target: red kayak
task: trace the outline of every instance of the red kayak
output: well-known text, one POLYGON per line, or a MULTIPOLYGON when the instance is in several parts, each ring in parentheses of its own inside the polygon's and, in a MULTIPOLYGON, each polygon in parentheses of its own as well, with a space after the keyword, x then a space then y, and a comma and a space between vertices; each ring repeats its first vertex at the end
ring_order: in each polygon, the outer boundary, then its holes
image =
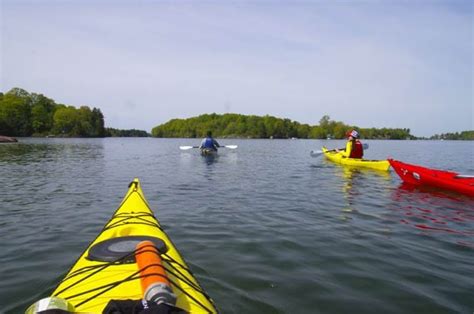
POLYGON ((391 159, 388 160, 393 168, 403 181, 409 184, 436 187, 469 195, 474 196, 474 176, 465 175, 461 175, 455 172, 445 171, 427 168, 415 165, 405 163, 391 159))

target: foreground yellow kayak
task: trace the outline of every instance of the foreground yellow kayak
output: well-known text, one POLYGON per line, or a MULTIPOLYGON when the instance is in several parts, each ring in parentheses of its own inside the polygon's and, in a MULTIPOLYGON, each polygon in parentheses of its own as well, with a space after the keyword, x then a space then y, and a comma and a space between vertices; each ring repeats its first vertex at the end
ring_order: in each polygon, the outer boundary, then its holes
POLYGON ((331 151, 324 147, 323 146, 322 150, 326 158, 334 162, 345 165, 356 167, 360 167, 373 169, 377 170, 388 171, 390 167, 390 163, 386 160, 371 160, 351 158, 347 158, 342 155, 342 153, 331 150, 331 151))
POLYGON ((169 281, 172 292, 176 298, 175 306, 189 313, 217 313, 217 310, 209 296, 202 289, 175 247, 154 216, 146 201, 138 179, 134 179, 129 185, 129 189, 124 199, 110 220, 97 237, 89 246, 72 267, 66 276, 59 284, 51 295, 65 300, 74 307, 74 312, 89 313, 101 313, 110 300, 139 300, 143 298, 141 271, 138 266, 134 254, 135 246, 143 240, 149 240, 156 245, 161 257, 162 265, 169 281))

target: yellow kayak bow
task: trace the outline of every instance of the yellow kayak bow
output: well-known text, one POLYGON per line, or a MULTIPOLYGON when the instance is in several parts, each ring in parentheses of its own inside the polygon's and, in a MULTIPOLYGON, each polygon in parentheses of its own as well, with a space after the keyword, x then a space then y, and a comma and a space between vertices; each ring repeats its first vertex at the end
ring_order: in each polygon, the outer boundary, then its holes
POLYGON ((76 312, 87 313, 101 313, 110 300, 139 300, 143 298, 143 293, 141 284, 140 271, 134 256, 135 246, 143 240, 148 240, 154 243, 159 251, 165 272, 170 283, 172 292, 176 297, 175 306, 189 313, 218 313, 214 303, 201 287, 174 245, 161 227, 150 208, 145 198, 138 179, 136 178, 130 183, 128 191, 119 207, 97 237, 82 254, 53 292, 52 296, 64 299, 74 306, 76 312))

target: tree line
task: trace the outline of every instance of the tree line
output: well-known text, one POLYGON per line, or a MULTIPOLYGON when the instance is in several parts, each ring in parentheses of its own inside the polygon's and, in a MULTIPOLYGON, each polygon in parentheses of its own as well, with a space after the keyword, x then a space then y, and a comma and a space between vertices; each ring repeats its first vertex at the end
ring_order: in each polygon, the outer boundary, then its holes
POLYGON ((350 129, 354 129, 358 130, 363 138, 378 139, 414 139, 415 137, 410 134, 410 129, 390 128, 384 128, 380 129, 372 128, 361 128, 344 124, 343 122, 331 120, 329 116, 326 115, 321 118, 318 125, 311 126, 307 124, 303 124, 287 119, 277 118, 269 115, 263 116, 232 114, 220 114, 206 114, 186 119, 173 119, 152 129, 152 137, 169 137, 173 138, 178 137, 191 138, 204 137, 208 130, 213 131, 213 136, 218 137, 271 138, 292 138, 315 139, 324 139, 328 138, 339 139, 345 138, 346 132, 350 129))
MULTIPOLYGON (((279 118, 267 115, 262 116, 235 114, 218 114, 212 113, 186 119, 173 119, 152 129, 152 137, 189 138, 204 137, 209 129, 215 137, 258 138, 288 138, 321 139, 329 138, 338 139, 344 138, 348 129, 357 129, 363 139, 416 139, 410 132, 409 128, 361 128, 330 119, 328 115, 323 116, 317 125, 304 124, 288 119, 279 118)), ((145 131, 132 129, 128 130, 122 130, 104 127, 104 117, 100 109, 86 106, 76 107, 58 103, 42 94, 30 93, 20 88, 14 88, 4 94, 0 92, 0 135, 15 136, 39 136, 102 137, 108 136, 127 137, 145 137, 150 135, 145 131)), ((474 131, 465 131, 458 133, 449 133, 431 136, 431 139, 464 140, 474 140, 474 131)))
POLYGON ((471 131, 466 131, 451 133, 446 133, 438 135, 439 134, 433 135, 435 136, 430 137, 430 139, 437 140, 474 140, 474 130, 469 130, 471 131))
POLYGON ((19 88, 14 88, 4 94, 0 92, 0 134, 11 136, 45 136, 49 135, 62 136, 95 137, 101 137, 105 136, 104 117, 100 109, 96 108, 91 109, 87 106, 82 106, 77 108, 63 104, 58 104, 53 100, 41 94, 30 93, 23 89, 19 88))
POLYGON ((149 137, 150 135, 148 132, 141 130, 132 129, 124 130, 112 128, 106 128, 105 131, 105 135, 108 137, 149 137))

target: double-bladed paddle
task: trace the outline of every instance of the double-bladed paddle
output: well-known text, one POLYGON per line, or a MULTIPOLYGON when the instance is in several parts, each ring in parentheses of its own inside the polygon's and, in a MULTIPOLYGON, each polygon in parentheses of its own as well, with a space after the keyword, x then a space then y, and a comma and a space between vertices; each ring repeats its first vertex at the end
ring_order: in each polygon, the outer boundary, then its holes
MULTIPOLYGON (((179 148, 182 150, 187 150, 195 148, 199 148, 201 146, 180 146, 179 148)), ((235 145, 225 145, 223 146, 218 146, 221 147, 232 149, 235 149, 239 146, 235 145)))

